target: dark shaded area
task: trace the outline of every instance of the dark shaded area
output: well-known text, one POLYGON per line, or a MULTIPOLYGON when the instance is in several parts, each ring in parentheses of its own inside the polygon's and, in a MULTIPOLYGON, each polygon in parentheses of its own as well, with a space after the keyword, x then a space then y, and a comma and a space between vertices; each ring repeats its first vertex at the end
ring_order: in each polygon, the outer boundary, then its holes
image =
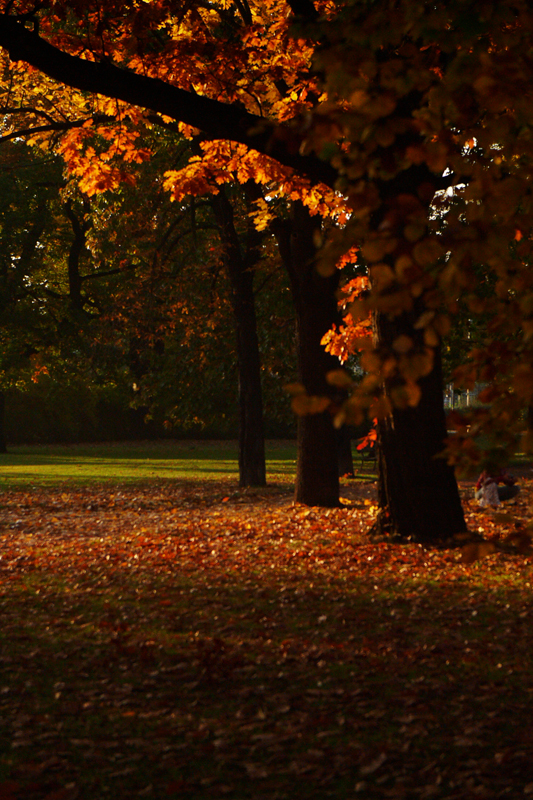
MULTIPOLYGON (((162 439, 236 439, 238 432, 237 412, 233 419, 223 419, 216 425, 190 426, 185 429, 165 427, 163 416, 145 420, 145 410, 130 407, 120 392, 97 395, 92 393, 80 394, 65 387, 55 387, 53 392, 36 391, 30 392, 6 391, 5 396, 5 441, 10 444, 44 444, 162 439)), ((266 435, 270 438, 294 439, 296 423, 289 425, 282 420, 266 418, 265 423, 266 435)))
POLYGON ((434 796, 454 800, 483 795, 482 786, 490 786, 491 797, 518 797, 533 780, 529 718, 531 665, 523 596, 505 589, 492 595, 465 585, 450 590, 406 583, 403 603, 385 586, 377 593, 368 582, 349 590, 345 584, 293 576, 288 585, 185 580, 154 583, 151 589, 135 589, 126 575, 116 581, 116 596, 102 611, 98 597, 81 605, 79 591, 70 596, 49 589, 31 600, 19 594, 14 602, 3 601, 4 626, 17 626, 21 614, 28 613, 26 627, 14 631, 0 658, 0 678, 11 690, 0 695, 0 713, 8 721, 0 736, 0 748, 5 752, 13 738, 19 743, 9 777, 21 785, 20 797, 44 797, 44 793, 75 782, 84 797, 113 795, 121 800, 151 783, 155 795, 205 799, 219 792, 242 798, 261 798, 346 798, 357 784, 367 798, 434 796), (172 634, 165 648, 141 631, 145 614, 172 634), (35 796, 21 788, 31 784, 24 764, 31 752, 35 796), (39 631, 38 621, 53 618, 53 626, 39 631), (326 616, 327 629, 315 621, 326 616))

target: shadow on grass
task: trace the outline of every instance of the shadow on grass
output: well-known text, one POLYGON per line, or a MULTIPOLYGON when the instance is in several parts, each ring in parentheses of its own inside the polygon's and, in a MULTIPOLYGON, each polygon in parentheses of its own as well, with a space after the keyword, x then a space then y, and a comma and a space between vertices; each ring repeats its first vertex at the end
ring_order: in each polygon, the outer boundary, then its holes
POLYGON ((73 785, 83 798, 177 797, 288 798, 417 797, 520 797, 533 780, 531 718, 531 601, 516 585, 495 585, 488 590, 474 580, 439 586, 414 578, 390 578, 381 585, 347 576, 327 580, 313 573, 255 574, 252 564, 244 573, 147 575, 117 567, 101 578, 97 573, 56 576, 35 571, 4 588, 0 696, 2 768, 5 776, 22 786, 33 780, 35 797, 73 785))

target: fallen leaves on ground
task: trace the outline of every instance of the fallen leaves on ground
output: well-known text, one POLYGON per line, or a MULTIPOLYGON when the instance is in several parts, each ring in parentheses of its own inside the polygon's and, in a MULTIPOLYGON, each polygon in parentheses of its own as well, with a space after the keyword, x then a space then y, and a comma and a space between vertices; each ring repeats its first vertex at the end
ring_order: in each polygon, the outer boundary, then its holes
POLYGON ((327 510, 294 505, 285 487, 239 492, 234 485, 170 482, 126 488, 29 490, 2 493, 0 537, 0 800, 73 800, 77 798, 270 798, 482 798, 527 796, 533 785, 532 735, 530 729, 533 562, 528 552, 498 545, 529 524, 529 490, 526 482, 519 503, 506 509, 507 518, 476 510, 466 487, 465 506, 470 526, 493 545, 482 560, 465 560, 464 549, 429 550, 415 544, 370 543, 366 535, 376 512, 373 486, 344 486, 344 508, 327 510))

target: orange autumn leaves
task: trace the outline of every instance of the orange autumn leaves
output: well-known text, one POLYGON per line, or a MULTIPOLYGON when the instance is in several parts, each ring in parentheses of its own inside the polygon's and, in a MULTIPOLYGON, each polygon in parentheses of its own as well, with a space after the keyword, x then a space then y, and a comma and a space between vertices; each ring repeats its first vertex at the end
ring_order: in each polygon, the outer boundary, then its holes
MULTIPOLYGON (((137 74, 161 80, 168 85, 230 105, 235 103, 257 117, 284 122, 309 108, 320 89, 310 69, 314 46, 303 37, 291 36, 289 9, 283 0, 263 0, 259 3, 191 5, 184 7, 169 3, 132 3, 124 7, 111 2, 80 4, 71 0, 67 3, 49 3, 39 12, 39 34, 63 50, 91 61, 105 60, 137 74)), ((25 119, 33 128, 44 119, 52 122, 85 121, 86 125, 64 135, 58 146, 71 174, 79 180, 82 191, 90 194, 117 189, 122 181, 132 182, 136 179, 128 165, 150 157, 150 149, 140 137, 154 125, 154 114, 124 103, 59 87, 32 69, 14 67, 18 77, 9 87, 8 105, 15 108, 18 102, 28 107, 25 119)), ((278 182, 287 183, 290 170, 284 170, 272 160, 221 140, 204 144, 203 168, 194 158, 188 171, 169 170, 166 180, 176 197, 215 190, 218 182, 253 180, 268 184, 273 192, 278 182)), ((35 142, 57 147, 57 132, 43 131, 34 134, 35 142)), ((187 125, 172 123, 186 138, 199 132, 187 125)), ((319 200, 312 197, 314 191, 304 180, 309 205, 318 210, 319 200)), ((18 114, 5 123, 15 129, 22 116, 18 114)), ((163 116, 160 121, 166 125, 173 121, 163 116)), ((299 192, 297 181, 290 191, 299 192)), ((6 69, 12 69, 5 53, 6 69)))
MULTIPOLYGON (((367 276, 359 276, 349 281, 342 289, 342 297, 339 303, 342 309, 344 309, 343 322, 338 328, 335 326, 323 336, 321 343, 325 346, 326 351, 338 357, 341 363, 345 363, 351 354, 368 349, 371 333, 371 322, 368 312, 361 320, 353 313, 357 307, 354 305, 360 300, 361 296, 369 291, 369 281, 367 276)), ((354 262, 357 257, 355 249, 351 254, 351 258, 354 262)))
MULTIPOLYGON (((464 563, 475 560, 459 546, 451 550, 428 550, 417 544, 402 546, 370 542, 367 533, 377 511, 374 488, 369 484, 343 486, 343 509, 308 508, 291 502, 289 491, 278 487, 267 492, 237 493, 232 484, 178 483, 152 486, 64 489, 7 491, 3 493, 4 525, 0 542, 0 594, 11 584, 42 575, 71 576, 72 585, 86 586, 90 583, 131 581, 149 584, 165 575, 219 575, 262 576, 309 573, 326 576, 350 573, 350 581, 363 576, 384 580, 393 574, 412 571, 445 581, 460 579, 464 563)), ((518 556, 530 564, 531 548, 522 548, 531 518, 531 509, 527 507, 531 481, 522 481, 521 501, 503 514, 479 510, 473 499, 465 499, 465 509, 471 529, 480 533, 492 546, 482 555, 490 555, 501 567, 518 556)), ((471 498, 472 487, 462 487, 467 498, 471 498)))

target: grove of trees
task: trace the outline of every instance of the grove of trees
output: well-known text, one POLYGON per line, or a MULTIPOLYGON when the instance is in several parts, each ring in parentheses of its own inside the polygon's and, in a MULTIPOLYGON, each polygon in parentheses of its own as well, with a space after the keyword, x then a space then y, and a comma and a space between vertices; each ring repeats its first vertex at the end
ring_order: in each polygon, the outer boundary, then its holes
POLYGON ((335 424, 378 419, 380 532, 421 541, 444 541, 465 529, 453 466, 481 466, 485 457, 500 458, 517 446, 533 396, 533 279, 529 265, 531 243, 533 126, 531 38, 533 15, 526 0, 498 4, 468 0, 426 3, 409 0, 244 0, 203 2, 87 0, 7 1, 0 12, 3 129, 0 145, 18 151, 21 141, 45 154, 51 171, 65 171, 34 186, 31 215, 12 233, 19 250, 3 267, 3 314, 20 332, 22 315, 31 319, 31 335, 13 335, 2 351, 6 374, 48 342, 66 367, 89 347, 99 352, 87 361, 104 376, 114 363, 113 348, 124 347, 139 385, 161 381, 175 385, 177 360, 168 333, 177 325, 188 331, 205 329, 204 299, 214 270, 223 264, 237 340, 241 429, 241 483, 263 482, 260 337, 253 297, 262 281, 275 317, 290 292, 297 329, 295 345, 300 385, 293 387, 299 418, 296 500, 334 507, 339 501, 335 424), (482 405, 468 420, 454 419, 457 435, 448 443, 442 391, 442 347, 456 330, 476 330, 475 348, 461 352, 456 380, 465 388, 483 382, 482 405), (345 335, 358 352, 365 377, 357 382, 339 371, 334 348, 325 351, 323 340, 338 322, 339 281, 366 274, 370 284, 350 303, 346 329, 371 316, 371 336, 345 335), (62 231, 69 243, 66 269, 39 284, 41 259, 52 258, 62 231), (39 292, 59 309, 52 316, 39 314, 39 292), (282 287, 275 263, 284 265, 287 286, 282 287), (207 231, 217 228, 216 245, 207 231))

